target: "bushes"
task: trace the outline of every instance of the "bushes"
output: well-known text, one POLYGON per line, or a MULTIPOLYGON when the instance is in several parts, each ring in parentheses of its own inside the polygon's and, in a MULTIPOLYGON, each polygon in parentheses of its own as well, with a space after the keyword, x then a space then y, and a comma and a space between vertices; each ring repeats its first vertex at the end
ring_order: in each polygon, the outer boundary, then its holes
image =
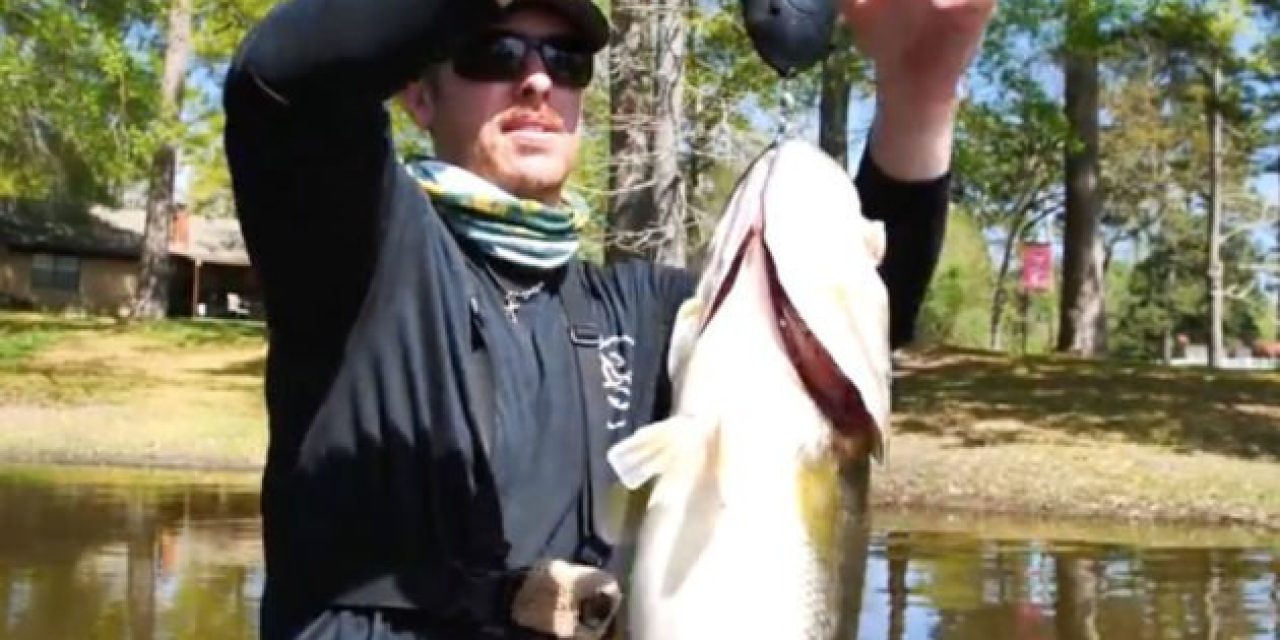
POLYGON ((992 267, 985 240, 977 224, 967 212, 954 208, 949 219, 943 251, 922 307, 917 326, 917 345, 946 344, 967 347, 986 347, 992 288, 992 267))

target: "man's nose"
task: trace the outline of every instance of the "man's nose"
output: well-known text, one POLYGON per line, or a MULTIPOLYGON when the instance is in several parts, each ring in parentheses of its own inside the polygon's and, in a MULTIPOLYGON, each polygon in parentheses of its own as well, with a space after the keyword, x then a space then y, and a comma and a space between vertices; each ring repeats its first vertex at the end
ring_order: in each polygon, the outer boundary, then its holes
POLYGON ((540 56, 536 52, 532 52, 526 57, 523 76, 518 89, 521 98, 545 100, 551 90, 553 82, 549 76, 540 56))

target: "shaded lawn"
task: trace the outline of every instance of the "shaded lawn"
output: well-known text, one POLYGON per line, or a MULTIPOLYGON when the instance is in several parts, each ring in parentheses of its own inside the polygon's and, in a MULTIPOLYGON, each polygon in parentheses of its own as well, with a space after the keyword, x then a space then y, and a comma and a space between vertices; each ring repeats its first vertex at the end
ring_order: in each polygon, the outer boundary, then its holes
POLYGON ((220 346, 224 347, 253 345, 265 341, 265 330, 262 323, 252 321, 179 319, 142 323, 127 323, 104 318, 69 318, 37 313, 0 311, 0 366, 18 365, 28 361, 40 352, 68 338, 91 336, 100 339, 125 336, 140 337, 151 342, 154 349, 220 346))
POLYGON ((0 367, 14 367, 27 361, 41 351, 51 346, 61 339, 80 332, 98 330, 111 325, 105 323, 89 320, 69 320, 36 314, 15 314, 0 312, 0 367))
POLYGON ((10 345, 6 352, 17 355, 0 362, 0 458, 29 461, 200 467, 254 467, 260 464, 265 447, 265 419, 261 387, 261 365, 265 352, 262 327, 256 323, 189 320, 125 324, 107 320, 63 320, 37 314, 0 314, 0 345, 10 345))
POLYGON ((239 346, 259 344, 265 340, 265 328, 261 322, 220 319, 216 320, 202 320, 182 319, 136 325, 131 328, 136 334, 154 339, 163 345, 176 347, 239 346))
POLYGON ((896 384, 895 431, 951 438, 966 446, 1082 440, 1164 445, 1183 452, 1198 451, 1266 461, 1280 459, 1280 372, 1231 372, 1163 367, 1144 364, 1088 361, 1056 356, 1037 356, 1015 359, 980 351, 943 350, 911 354, 905 358, 896 384))

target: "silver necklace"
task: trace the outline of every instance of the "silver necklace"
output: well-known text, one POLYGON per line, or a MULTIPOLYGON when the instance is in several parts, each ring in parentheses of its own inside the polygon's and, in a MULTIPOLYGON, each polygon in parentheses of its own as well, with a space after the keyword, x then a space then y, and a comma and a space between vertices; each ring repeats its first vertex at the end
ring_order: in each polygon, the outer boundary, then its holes
POLYGON ((512 324, 518 324, 518 312, 521 306, 526 303, 543 290, 545 282, 539 281, 529 287, 521 289, 515 289, 509 288, 503 278, 499 276, 492 266, 486 262, 483 267, 495 284, 502 290, 504 301, 503 306, 505 314, 512 324))
POLYGON ((531 299, 543 289, 544 283, 540 282, 526 289, 511 290, 503 286, 504 296, 504 309, 509 320, 514 324, 518 324, 518 318, 517 313, 520 307, 531 299))
POLYGON ((506 282, 488 262, 484 261, 480 264, 484 270, 503 293, 503 307, 505 315, 512 324, 519 324, 518 312, 522 305, 528 302, 544 289, 545 282, 540 280, 531 286, 521 289, 508 287, 506 282))

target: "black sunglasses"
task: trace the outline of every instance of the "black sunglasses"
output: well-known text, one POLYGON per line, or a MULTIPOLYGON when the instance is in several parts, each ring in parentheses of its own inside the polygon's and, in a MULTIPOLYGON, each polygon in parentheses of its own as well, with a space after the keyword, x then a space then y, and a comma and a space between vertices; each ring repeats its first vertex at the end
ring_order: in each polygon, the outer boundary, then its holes
POLYGON ((576 88, 585 88, 593 76, 593 52, 584 40, 571 36, 557 36, 538 38, 505 31, 490 31, 463 42, 456 48, 451 56, 455 73, 461 77, 475 81, 506 81, 517 80, 523 76, 526 57, 533 51, 537 52, 548 75, 555 83, 576 88))

